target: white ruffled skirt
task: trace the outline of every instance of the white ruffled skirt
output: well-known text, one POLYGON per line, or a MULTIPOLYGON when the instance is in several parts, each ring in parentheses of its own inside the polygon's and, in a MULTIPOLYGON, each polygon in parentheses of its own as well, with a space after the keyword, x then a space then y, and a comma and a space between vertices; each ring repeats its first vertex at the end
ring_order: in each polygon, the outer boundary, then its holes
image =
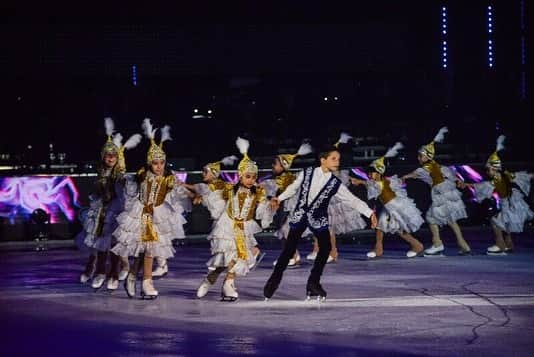
POLYGON ((101 236, 95 236, 95 230, 97 226, 99 213, 102 206, 101 200, 96 200, 92 202, 84 222, 82 231, 75 237, 75 241, 79 249, 84 251, 99 252, 105 252, 109 251, 112 245, 116 243, 113 234, 118 225, 117 221, 117 217, 122 208, 121 201, 117 198, 111 202, 106 209, 103 224, 101 236))
POLYGON ((182 214, 183 209, 174 207, 167 200, 162 204, 154 208, 152 221, 154 230, 158 236, 158 241, 145 242, 141 241, 142 231, 145 227, 142 223, 143 204, 137 198, 129 207, 117 217, 118 227, 113 234, 117 240, 117 244, 113 247, 112 252, 123 257, 131 256, 136 257, 143 253, 148 256, 166 259, 174 256, 175 251, 172 244, 172 239, 181 239, 185 238, 183 226, 186 222, 182 214))
POLYGON ((511 233, 518 233, 523 232, 525 223, 534 218, 534 212, 529 207, 523 198, 523 196, 517 189, 513 189, 510 197, 501 200, 501 211, 496 216, 491 219, 492 223, 494 224, 502 230, 511 233))
POLYGON ((378 229, 386 233, 396 234, 401 233, 411 233, 419 230, 421 226, 424 222, 421 211, 416 206, 413 200, 409 198, 397 196, 393 199, 384 205, 384 209, 380 213, 377 226, 378 229))
POLYGON ((237 249, 235 238, 235 233, 233 228, 234 222, 225 211, 216 223, 208 238, 210 240, 212 257, 207 262, 208 269, 213 270, 220 267, 228 267, 233 262, 235 263, 230 271, 234 273, 238 276, 244 276, 248 274, 249 270, 249 265, 256 263, 251 249, 258 243, 253 235, 262 231, 262 229, 255 220, 251 220, 244 222, 244 229, 245 243, 247 254, 247 259, 239 259, 237 249))
POLYGON ((429 224, 435 224, 441 226, 454 222, 467 217, 467 214, 464 202, 462 201, 461 192, 457 189, 454 181, 450 180, 447 180, 433 187, 431 191, 432 203, 426 214, 426 219, 429 224))

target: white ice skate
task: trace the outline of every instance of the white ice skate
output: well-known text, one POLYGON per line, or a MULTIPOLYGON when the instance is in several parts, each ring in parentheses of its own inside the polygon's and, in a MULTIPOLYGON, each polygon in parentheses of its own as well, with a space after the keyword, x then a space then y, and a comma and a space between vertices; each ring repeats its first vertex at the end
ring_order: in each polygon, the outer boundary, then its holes
POLYGON ((197 290, 197 297, 200 298, 204 297, 208 292, 213 284, 212 284, 207 280, 209 279, 204 279, 197 290))
POLYGON ((507 255, 507 253, 499 248, 497 245, 493 245, 493 246, 487 248, 486 254, 489 255, 496 255, 494 256, 501 255, 507 255))
POLYGON ((238 293, 235 287, 234 283, 234 279, 226 279, 224 282, 222 289, 221 296, 221 301, 225 301, 232 302, 236 301, 238 298, 238 293))
POLYGON ((125 279, 124 287, 126 291, 129 298, 133 298, 135 296, 136 292, 136 285, 137 279, 134 275, 130 274, 128 274, 126 281, 125 279))
POLYGON ((109 278, 107 282, 107 290, 111 290, 112 291, 117 290, 119 285, 119 281, 118 280, 113 278, 109 278))
POLYGON ((429 248, 424 251, 424 255, 425 257, 430 256, 443 256, 444 246, 442 245, 438 246, 433 246, 429 248))
POLYGON ((156 268, 152 274, 152 277, 155 278, 160 278, 164 276, 168 273, 168 268, 167 261, 164 259, 157 259, 158 263, 158 267, 156 268))
POLYGON ((123 281, 127 278, 129 271, 130 270, 121 270, 119 274, 118 279, 119 281, 123 281))
POLYGON ((100 289, 103 285, 105 281, 106 276, 103 274, 98 274, 93 280, 91 286, 95 291, 100 289))
POLYGON ((142 283, 142 287, 141 296, 144 299, 153 299, 157 298, 158 294, 158 291, 154 288, 153 284, 152 279, 144 279, 142 283))
POLYGON ((313 251, 307 255, 306 258, 308 260, 312 260, 312 261, 316 259, 317 255, 317 252, 313 252, 313 251))

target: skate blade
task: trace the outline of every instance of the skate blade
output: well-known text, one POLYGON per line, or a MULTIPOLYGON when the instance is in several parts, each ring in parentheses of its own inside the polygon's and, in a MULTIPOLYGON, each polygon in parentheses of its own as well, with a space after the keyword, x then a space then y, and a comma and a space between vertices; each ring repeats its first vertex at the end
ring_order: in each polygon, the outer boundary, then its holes
POLYGON ((238 298, 234 297, 223 296, 220 301, 223 302, 234 302, 238 300, 238 298))
POLYGON ((319 296, 307 296, 305 300, 306 302, 317 301, 319 303, 325 302, 326 301, 326 297, 318 295, 319 296))
POLYGON ((256 260, 255 264, 248 270, 252 271, 256 269, 263 259, 265 257, 266 253, 262 252, 258 257, 256 260))
POLYGON ((146 295, 142 294, 141 297, 142 300, 154 300, 159 296, 157 295, 146 295))
POLYGON ((426 257, 431 257, 429 258, 438 257, 444 257, 446 256, 442 253, 438 253, 434 254, 423 253, 423 256, 426 257))

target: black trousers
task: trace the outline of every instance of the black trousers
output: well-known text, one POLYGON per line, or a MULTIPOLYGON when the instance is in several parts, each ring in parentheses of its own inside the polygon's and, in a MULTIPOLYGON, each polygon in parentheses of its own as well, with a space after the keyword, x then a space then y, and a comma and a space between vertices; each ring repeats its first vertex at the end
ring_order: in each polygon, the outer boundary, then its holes
MULTIPOLYGON (((331 249, 330 237, 330 233, 328 229, 313 232, 318 240, 319 250, 309 277, 308 282, 319 283, 331 249)), ((296 251, 298 242, 306 229, 305 225, 295 228, 290 228, 290 230, 286 242, 274 268, 273 275, 281 277, 287 266, 290 260, 294 255, 296 251)))

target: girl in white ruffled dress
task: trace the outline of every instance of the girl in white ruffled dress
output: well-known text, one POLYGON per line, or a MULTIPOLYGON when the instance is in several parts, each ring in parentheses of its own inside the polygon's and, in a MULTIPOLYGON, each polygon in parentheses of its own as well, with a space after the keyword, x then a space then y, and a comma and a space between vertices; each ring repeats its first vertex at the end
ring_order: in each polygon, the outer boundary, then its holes
POLYGON ((431 191, 432 203, 426 214, 426 219, 432 234, 432 246, 424 251, 425 256, 430 256, 441 255, 444 250, 444 246, 439 233, 439 227, 449 225, 453 231, 460 249, 458 255, 471 255, 471 248, 465 240, 457 221, 467 217, 465 205, 462 200, 461 193, 456 186, 456 177, 454 172, 448 168, 440 165, 434 160, 435 152, 434 143, 439 143, 443 141, 445 135, 448 131, 447 127, 442 127, 432 142, 420 148, 418 154, 418 160, 421 166, 413 172, 402 177, 402 180, 411 179, 420 179, 431 186, 431 191))
POLYGON ((125 162, 124 150, 133 148, 138 145, 141 140, 141 135, 136 134, 131 137, 122 146, 122 134, 114 134, 114 121, 110 118, 105 118, 105 126, 108 139, 102 148, 101 153, 102 164, 98 169, 97 192, 90 196, 90 206, 83 224, 83 229, 77 236, 75 240, 82 250, 90 250, 91 254, 85 270, 80 277, 80 282, 85 283, 95 275, 90 285, 96 290, 102 287, 107 277, 107 290, 114 290, 118 289, 118 282, 125 279, 129 269, 127 257, 121 260, 119 256, 109 252, 111 246, 116 242, 111 235, 117 226, 117 215, 124 209, 124 195, 123 188, 124 184, 125 162), (106 263, 109 255, 111 265, 109 271, 106 275, 106 263), (122 262, 122 270, 120 267, 122 262))
POLYGON ((126 202, 124 212, 119 215, 117 219, 119 225, 114 234, 118 242, 112 250, 116 254, 124 257, 131 256, 135 258, 133 266, 125 282, 125 289, 130 298, 136 295, 136 282, 141 262, 143 266, 143 275, 141 295, 144 298, 156 298, 158 294, 153 285, 152 276, 152 266, 154 257, 165 259, 173 257, 175 251, 172 244, 173 239, 185 237, 183 226, 186 222, 183 216, 183 209, 182 205, 184 188, 177 183, 174 174, 166 168, 166 155, 162 148, 163 141, 170 140, 170 126, 165 126, 162 130, 160 145, 156 144, 154 139, 156 130, 151 127, 150 119, 145 119, 143 123, 145 134, 150 140, 151 144, 147 156, 147 166, 138 171, 136 175, 127 181, 127 191, 129 196, 126 202))
POLYGON ((234 301, 238 299, 238 293, 235 287, 235 279, 248 273, 255 260, 252 248, 257 244, 254 234, 261 232, 262 228, 266 228, 271 224, 274 214, 266 198, 265 190, 260 186, 256 185, 258 170, 257 164, 248 157, 249 141, 238 137, 236 143, 243 157, 238 166, 239 182, 235 185, 227 183, 221 193, 221 197, 226 203, 225 210, 218 220, 208 238, 211 244, 211 257, 207 263, 209 273, 203 281, 197 291, 197 297, 201 298, 206 295, 221 273, 227 272, 223 285, 221 295, 223 301, 234 301), (261 222, 261 226, 257 223, 256 219, 261 222))
POLYGON ((533 174, 522 171, 513 173, 507 171, 503 171, 502 162, 497 153, 504 149, 504 143, 505 137, 501 135, 498 139, 496 151, 489 157, 486 163, 486 169, 490 180, 474 184, 459 183, 459 186, 463 188, 468 186, 474 189, 477 201, 491 198, 496 193, 500 200, 500 212, 491 218, 491 225, 494 231, 496 244, 488 248, 486 253, 489 255, 504 255, 508 252, 512 252, 514 248, 512 237, 512 233, 522 233, 526 222, 534 218, 534 213, 530 208, 524 198, 530 191, 530 181, 534 178, 533 174))
POLYGON ((353 178, 351 180, 355 185, 366 184, 369 199, 378 199, 384 207, 379 215, 378 222, 376 229, 376 241, 374 250, 367 253, 367 257, 371 259, 377 258, 383 255, 383 241, 384 233, 397 234, 410 245, 410 249, 406 254, 407 258, 412 258, 421 255, 424 249, 422 243, 415 238, 411 233, 417 231, 424 222, 422 214, 417 208, 413 200, 408 197, 406 191, 403 187, 402 182, 396 175, 387 179, 384 175, 386 168, 384 159, 396 156, 399 150, 403 148, 402 143, 396 143, 393 147, 388 150, 385 155, 373 161, 369 168, 369 173, 370 179, 366 181, 353 178))

